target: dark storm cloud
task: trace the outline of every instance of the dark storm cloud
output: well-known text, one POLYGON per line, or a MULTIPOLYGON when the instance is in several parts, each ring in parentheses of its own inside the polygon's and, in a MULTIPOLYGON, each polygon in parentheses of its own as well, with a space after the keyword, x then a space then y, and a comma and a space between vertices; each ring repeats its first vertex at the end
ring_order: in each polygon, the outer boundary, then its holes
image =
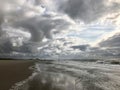
POLYGON ((0 15, 0 36, 1 36, 3 32, 2 33, 2 29, 1 25, 3 21, 3 18, 1 14, 0 15))
POLYGON ((118 33, 116 34, 111 37, 110 37, 106 40, 101 41, 99 44, 101 47, 120 47, 120 33, 118 33))
POLYGON ((98 55, 103 57, 101 58, 107 57, 118 58, 120 54, 120 33, 117 33, 113 35, 114 36, 109 37, 105 40, 103 40, 99 43, 99 47, 95 48, 90 48, 90 53, 92 53, 98 55))
POLYGON ((38 42, 43 41, 41 40, 45 37, 49 39, 52 39, 52 30, 55 29, 59 31, 61 28, 65 28, 65 27, 69 26, 70 22, 66 21, 67 20, 60 18, 62 19, 54 19, 54 16, 50 16, 40 15, 42 16, 31 17, 33 18, 28 18, 24 20, 15 22, 14 24, 13 22, 13 26, 17 27, 21 27, 27 29, 28 29, 28 30, 31 34, 32 38, 31 36, 31 40, 35 42, 38 42))
POLYGON ((0 26, 4 20, 3 19, 3 15, 4 14, 0 13, 0 26))
POLYGON ((77 49, 78 49, 82 51, 86 51, 89 47, 89 45, 76 45, 78 46, 73 46, 70 48, 77 49))
POLYGON ((79 19, 87 23, 95 20, 98 19, 103 16, 110 13, 117 12, 115 11, 119 10, 120 6, 120 4, 116 2, 107 2, 110 0, 64 0, 64 3, 61 3, 58 9, 60 10, 58 11, 61 11, 67 14, 72 18, 75 19, 79 19), (105 5, 108 3, 110 3, 110 5, 105 5))

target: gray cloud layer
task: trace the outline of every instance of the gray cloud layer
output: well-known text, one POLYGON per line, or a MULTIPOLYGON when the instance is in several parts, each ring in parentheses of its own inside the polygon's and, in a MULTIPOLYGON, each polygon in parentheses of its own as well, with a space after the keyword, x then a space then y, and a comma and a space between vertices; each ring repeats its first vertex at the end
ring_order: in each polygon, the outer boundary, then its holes
MULTIPOLYGON (((71 24, 70 22, 63 18, 59 18, 61 17, 57 15, 47 14, 39 13, 39 15, 37 15, 36 10, 34 12, 35 6, 32 6, 32 10, 29 6, 29 5, 26 7, 17 5, 18 4, 9 2, 6 0, 7 1, 3 3, 6 4, 10 4, 7 6, 11 5, 10 8, 12 8, 12 6, 16 5, 16 8, 16 9, 9 9, 11 10, 5 11, 4 9, 0 9, 1 13, 0 11, 0 53, 10 53, 14 51, 17 52, 22 52, 26 53, 37 52, 37 48, 45 44, 42 44, 42 40, 45 38, 52 39, 52 30, 60 31, 60 30, 65 28, 71 24), (9 31, 5 31, 3 25, 1 24, 4 24, 8 26, 12 27, 12 29, 20 28, 23 33, 27 31, 27 32, 31 34, 31 35, 30 39, 26 40, 25 39, 27 39, 23 36, 21 35, 14 36, 15 32, 11 33, 12 30, 10 29, 9 31), (26 13, 30 13, 28 12, 32 12, 36 15, 29 17, 25 16, 26 13), (21 38, 24 40, 21 41, 18 39, 21 38), (17 9, 19 6, 20 9, 17 9), (22 43, 19 43, 20 42, 22 43)), ((2 8, 4 7, 2 6, 0 6, 2 8)), ((0 2, 4 2, 2 1, 0 1, 0 2)), ((40 9, 40 6, 39 7, 40 9)), ((18 32, 19 34, 19 31, 18 32)))
MULTIPOLYGON (((72 18, 77 20, 78 19, 79 19, 87 23, 88 23, 97 19, 98 19, 103 16, 107 14, 113 13, 118 11, 119 9, 120 11, 120 4, 117 2, 112 1, 108 0, 86 0, 88 1, 84 0, 62 0, 60 1, 56 0, 52 0, 54 5, 56 5, 55 10, 57 7, 58 12, 63 12, 67 14, 72 18), (107 4, 108 2, 108 6, 107 4)), ((51 6, 49 7, 49 4, 47 0, 44 1, 42 0, 41 1, 48 4, 46 4, 50 9, 51 7, 51 6)))
MULTIPOLYGON (((116 33, 116 34, 108 38, 107 39, 100 42, 99 45, 100 46, 99 49, 104 48, 106 48, 101 51, 101 54, 107 57, 108 56, 110 56, 119 57, 120 53, 120 33, 116 33)), ((96 53, 97 53, 97 52, 96 51, 96 53)))
POLYGON ((120 33, 118 33, 113 36, 108 38, 108 39, 101 42, 98 44, 102 47, 120 47, 120 33))

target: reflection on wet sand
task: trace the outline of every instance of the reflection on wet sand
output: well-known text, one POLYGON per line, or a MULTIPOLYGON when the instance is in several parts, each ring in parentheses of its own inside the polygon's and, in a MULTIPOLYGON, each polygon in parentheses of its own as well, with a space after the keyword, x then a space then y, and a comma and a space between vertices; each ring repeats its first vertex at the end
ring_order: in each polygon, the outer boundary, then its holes
POLYGON ((100 64, 93 62, 87 62, 69 61, 64 61, 58 62, 54 61, 56 62, 37 62, 34 69, 35 69, 35 71, 34 76, 25 83, 17 88, 17 90, 120 90, 120 65, 114 65, 104 64, 100 64))

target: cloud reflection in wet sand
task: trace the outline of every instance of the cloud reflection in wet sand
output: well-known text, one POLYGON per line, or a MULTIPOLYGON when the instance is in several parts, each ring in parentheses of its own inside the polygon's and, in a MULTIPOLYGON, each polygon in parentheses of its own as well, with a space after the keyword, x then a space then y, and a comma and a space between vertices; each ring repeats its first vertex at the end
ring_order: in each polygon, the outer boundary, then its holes
MULTIPOLYGON (((40 63, 36 63, 36 65, 39 71, 37 71, 35 76, 27 81, 26 83, 18 87, 17 86, 17 90, 119 90, 120 88, 120 72, 119 70, 120 66, 118 65, 99 64, 97 64, 94 62, 87 62, 69 61, 60 61, 62 62, 44 63, 46 62, 40 63), (119 69, 114 69, 117 68, 119 69)), ((14 90, 16 90, 15 88, 14 90)))

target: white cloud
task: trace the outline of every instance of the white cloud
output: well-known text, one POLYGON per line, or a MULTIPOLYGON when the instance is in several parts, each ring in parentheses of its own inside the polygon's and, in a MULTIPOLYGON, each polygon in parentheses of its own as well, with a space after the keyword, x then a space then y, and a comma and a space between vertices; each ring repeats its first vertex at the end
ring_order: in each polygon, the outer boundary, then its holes
MULTIPOLYGON (((119 33, 119 27, 120 21, 119 23, 120 13, 120 1, 118 0, 87 0, 16 0, 18 1, 14 0, 12 2, 8 0, 0 0, 0 12, 0 25, 3 26, 3 27, 0 27, 0 41, 1 39, 0 46, 0 52, 3 53, 9 53, 14 51, 18 52, 29 53, 33 52, 35 53, 39 52, 44 55, 48 55, 57 54, 62 52, 63 55, 74 54, 78 53, 78 55, 81 54, 81 50, 75 50, 69 47, 76 45, 92 44, 95 42, 94 46, 101 42, 101 43, 105 43, 101 46, 107 46, 108 42, 112 46, 108 46, 108 47, 112 47, 114 41, 114 44, 118 42, 114 36, 115 33, 119 33), (14 30, 4 30, 4 26, 5 25, 10 26, 14 30), (117 26, 118 30, 114 30, 117 26), (111 41, 108 37, 112 37, 111 41), (8 46, 8 48, 7 49, 4 47, 8 46), (87 23, 87 25, 83 23, 83 22, 87 23), (47 39, 52 39, 48 41, 47 39), (28 35, 28 37, 25 36, 28 35), (98 40, 98 42, 95 41, 98 40)), ((96 50, 97 49, 91 49, 91 46, 89 50, 96 52, 106 52, 100 48, 96 50)), ((88 52, 88 57, 90 53, 88 52)), ((118 34, 117 37, 119 36, 118 34)), ((109 49, 108 52, 110 51, 109 49)))

